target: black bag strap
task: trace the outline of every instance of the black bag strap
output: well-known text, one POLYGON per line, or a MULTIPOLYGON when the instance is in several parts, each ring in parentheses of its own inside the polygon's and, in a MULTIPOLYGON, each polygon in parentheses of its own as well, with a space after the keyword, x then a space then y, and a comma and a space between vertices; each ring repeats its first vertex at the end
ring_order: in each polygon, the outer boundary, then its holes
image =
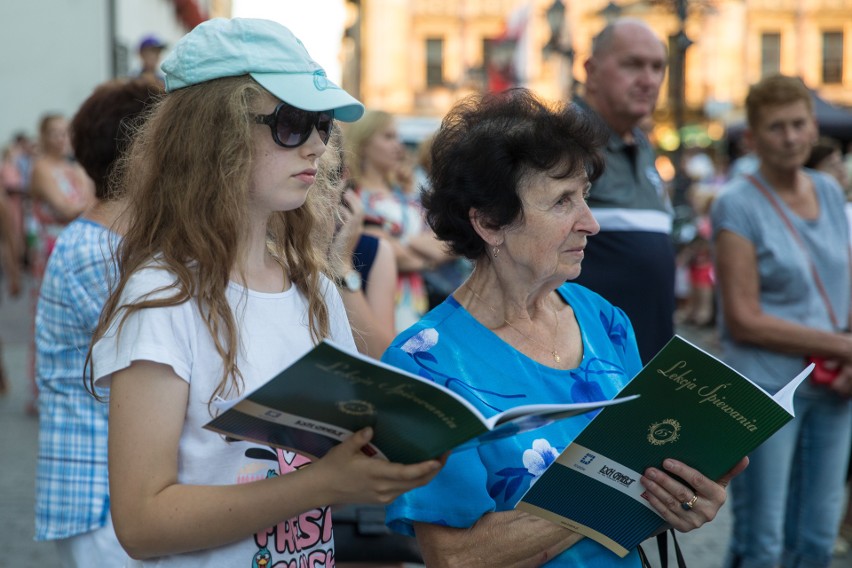
POLYGON ((648 559, 641 545, 637 546, 638 553, 640 557, 642 568, 652 568, 648 559))
MULTIPOLYGON (((668 545, 667 538, 670 533, 674 544, 675 555, 678 568, 687 568, 685 560, 678 542, 676 536, 674 529, 670 529, 656 535, 657 544, 661 568, 668 568, 668 545)), ((637 547, 643 568, 653 568, 650 563, 641 545, 637 547)))
POLYGON ((674 545, 676 560, 679 568, 686 568, 686 563, 680 547, 676 537, 676 532, 672 529, 670 531, 674 545))

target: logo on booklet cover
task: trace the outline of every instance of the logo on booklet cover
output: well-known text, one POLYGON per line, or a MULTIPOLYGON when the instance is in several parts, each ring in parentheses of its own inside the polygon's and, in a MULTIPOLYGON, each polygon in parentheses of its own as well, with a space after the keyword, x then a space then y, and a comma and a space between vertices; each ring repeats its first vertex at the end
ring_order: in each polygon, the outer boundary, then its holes
POLYGON ((663 445, 669 443, 674 442, 678 439, 681 426, 677 420, 673 419, 667 419, 660 422, 654 423, 650 426, 647 438, 650 443, 654 445, 663 445))
POLYGON ((371 403, 361 400, 351 400, 349 401, 341 401, 337 403, 338 409, 342 412, 350 415, 361 416, 375 414, 375 408, 371 403))

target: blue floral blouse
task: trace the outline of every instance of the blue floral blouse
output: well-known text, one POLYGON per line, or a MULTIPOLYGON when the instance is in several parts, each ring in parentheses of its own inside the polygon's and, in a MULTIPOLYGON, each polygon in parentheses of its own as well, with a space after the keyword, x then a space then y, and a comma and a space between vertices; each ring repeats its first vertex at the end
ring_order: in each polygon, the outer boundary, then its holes
MULTIPOLYGON (((558 370, 542 365, 516 350, 480 323, 451 296, 396 338, 382 358, 386 362, 437 382, 465 397, 487 417, 515 406, 529 404, 595 401, 612 398, 642 368, 632 327, 626 315, 595 293, 577 284, 566 283, 557 290, 575 312, 583 340, 583 359, 578 369, 558 370)), ((463 528, 471 527, 484 513, 512 510, 530 485, 587 424, 593 413, 569 419, 476 448, 452 453, 444 468, 430 484, 402 495, 387 508, 387 523, 395 531, 412 535, 414 521, 463 528)), ((584 539, 546 564, 551 566, 593 567, 640 566, 636 550, 622 559, 590 539, 584 539)))

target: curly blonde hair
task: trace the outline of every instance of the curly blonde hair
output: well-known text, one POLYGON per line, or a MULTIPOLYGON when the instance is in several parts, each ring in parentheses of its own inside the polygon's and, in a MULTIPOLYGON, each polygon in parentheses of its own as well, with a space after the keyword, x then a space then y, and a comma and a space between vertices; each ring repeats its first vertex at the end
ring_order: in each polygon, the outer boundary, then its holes
MULTIPOLYGON (((116 251, 118 278, 106 303, 91 344, 101 338, 118 317, 118 331, 131 313, 146 309, 173 306, 194 300, 224 366, 222 378, 209 399, 241 392, 244 383, 236 361, 240 342, 236 320, 225 295, 232 269, 238 265, 238 247, 248 232, 249 220, 247 208, 253 164, 252 129, 257 128, 252 119, 258 100, 267 92, 247 75, 214 80, 175 91, 161 99, 136 133, 132 145, 119 166, 118 176, 129 200, 127 230, 116 251), (175 275, 175 282, 162 291, 170 293, 164 297, 145 297, 120 306, 120 299, 130 277, 154 260, 175 275)), ((338 197, 336 136, 320 160, 316 182, 301 208, 272 214, 269 221, 267 239, 270 252, 282 261, 294 286, 308 299, 310 336, 316 343, 329 335, 329 312, 322 293, 321 274, 329 274, 327 245, 338 197)), ((90 346, 88 388, 94 391, 90 346)))

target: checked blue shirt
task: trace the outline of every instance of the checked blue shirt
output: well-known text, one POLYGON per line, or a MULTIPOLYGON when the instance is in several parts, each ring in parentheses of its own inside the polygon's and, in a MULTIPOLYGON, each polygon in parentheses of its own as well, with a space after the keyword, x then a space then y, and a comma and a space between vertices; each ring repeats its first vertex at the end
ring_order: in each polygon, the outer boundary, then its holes
POLYGON ((40 292, 36 315, 36 374, 39 393, 39 448, 36 477, 35 540, 61 539, 92 531, 105 525, 109 509, 107 470, 107 435, 108 405, 95 399, 84 387, 84 367, 91 337, 106 299, 114 268, 110 255, 120 238, 104 227, 87 219, 77 219, 62 232, 49 259, 40 292))

